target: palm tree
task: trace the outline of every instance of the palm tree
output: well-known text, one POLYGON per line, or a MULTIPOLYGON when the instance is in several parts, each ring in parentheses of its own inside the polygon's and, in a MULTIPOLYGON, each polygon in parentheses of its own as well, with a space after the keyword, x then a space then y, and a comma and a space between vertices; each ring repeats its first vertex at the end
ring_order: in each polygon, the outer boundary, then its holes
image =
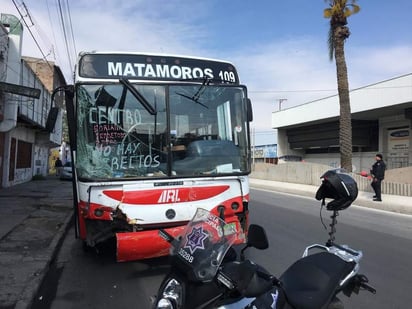
POLYGON ((356 0, 324 0, 329 4, 328 8, 324 9, 324 17, 330 19, 330 26, 328 39, 329 55, 331 62, 335 57, 338 90, 340 109, 339 134, 339 138, 341 161, 341 167, 350 173, 352 170, 352 137, 351 114, 349 91, 347 68, 344 51, 345 40, 351 35, 347 23, 347 17, 360 12, 360 7, 356 4, 356 0))

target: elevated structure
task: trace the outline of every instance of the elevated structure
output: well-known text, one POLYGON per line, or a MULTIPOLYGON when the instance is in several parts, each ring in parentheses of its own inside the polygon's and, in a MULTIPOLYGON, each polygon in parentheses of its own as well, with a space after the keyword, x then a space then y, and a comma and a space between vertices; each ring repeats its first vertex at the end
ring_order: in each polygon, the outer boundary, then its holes
MULTIPOLYGON (((353 90, 350 93, 352 118, 353 152, 353 164, 354 171, 369 170, 377 152, 382 152, 389 168, 403 167, 412 165, 411 139, 412 105, 412 73, 405 75, 353 90)), ((272 113, 272 127, 278 130, 278 157, 288 156, 297 157, 310 162, 325 164, 334 167, 339 167, 340 163, 339 144, 339 99, 336 95, 272 113)))

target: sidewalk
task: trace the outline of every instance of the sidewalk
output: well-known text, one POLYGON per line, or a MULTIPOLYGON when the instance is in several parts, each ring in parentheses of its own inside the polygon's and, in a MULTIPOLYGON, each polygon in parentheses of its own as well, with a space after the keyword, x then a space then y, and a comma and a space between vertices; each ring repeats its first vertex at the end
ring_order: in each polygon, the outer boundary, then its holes
POLYGON ((72 183, 68 181, 61 181, 55 176, 50 176, 43 180, 32 181, 7 188, 0 188, 0 308, 30 308, 33 299, 43 279, 54 256, 57 247, 69 224, 73 214, 72 207, 72 183))
MULTIPOLYGON (((372 201, 372 193, 369 192, 359 191, 357 199, 354 201, 353 205, 361 206, 381 210, 405 214, 412 215, 412 197, 382 194, 382 202, 378 202, 372 201)), ((265 180, 254 178, 250 178, 250 186, 253 188, 257 188, 270 190, 280 192, 294 194, 311 197, 315 199, 315 195, 318 188, 319 187, 308 185, 265 180)))

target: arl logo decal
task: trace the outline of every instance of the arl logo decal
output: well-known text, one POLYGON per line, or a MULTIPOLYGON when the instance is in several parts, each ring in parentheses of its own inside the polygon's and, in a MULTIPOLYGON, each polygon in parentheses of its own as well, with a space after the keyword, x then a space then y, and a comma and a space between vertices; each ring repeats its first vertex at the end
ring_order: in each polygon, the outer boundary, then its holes
POLYGON ((162 191, 162 192, 157 202, 157 203, 161 204, 162 203, 171 203, 178 202, 180 201, 179 194, 179 189, 168 189, 170 190, 166 190, 162 191))

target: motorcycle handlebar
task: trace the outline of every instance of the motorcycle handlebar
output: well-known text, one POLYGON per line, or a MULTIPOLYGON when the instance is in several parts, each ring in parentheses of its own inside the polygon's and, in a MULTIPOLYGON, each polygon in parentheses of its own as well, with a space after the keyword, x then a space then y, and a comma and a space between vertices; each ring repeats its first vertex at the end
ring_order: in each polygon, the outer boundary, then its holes
POLYGON ((364 275, 362 274, 358 274, 357 276, 359 287, 364 289, 374 294, 376 294, 376 289, 372 287, 372 286, 367 283, 369 283, 369 279, 364 275))
POLYGON ((366 290, 372 293, 372 294, 376 294, 376 289, 369 285, 370 284, 365 283, 361 283, 361 287, 366 290))
POLYGON ((258 269, 256 271, 257 275, 267 281, 269 281, 276 285, 280 284, 279 283, 279 279, 275 276, 265 272, 258 269))

